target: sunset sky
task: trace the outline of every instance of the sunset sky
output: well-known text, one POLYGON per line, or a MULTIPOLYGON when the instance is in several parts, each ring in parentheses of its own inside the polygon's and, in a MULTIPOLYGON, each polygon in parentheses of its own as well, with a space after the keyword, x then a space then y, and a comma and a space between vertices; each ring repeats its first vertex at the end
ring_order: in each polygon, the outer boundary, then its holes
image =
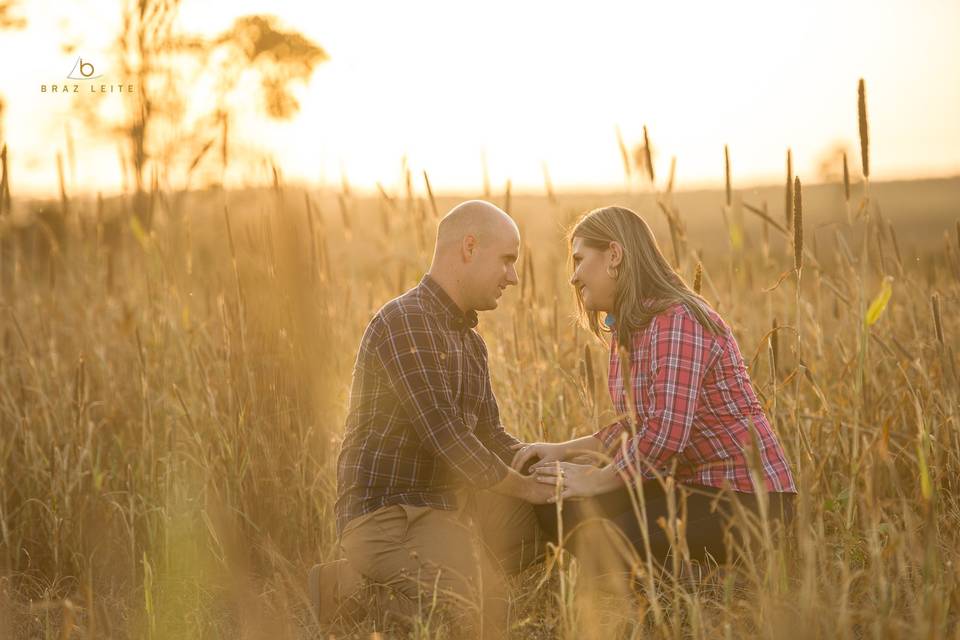
MULTIPOLYGON (((437 190, 480 190, 483 158, 485 154, 492 184, 498 191, 509 177, 517 189, 542 189, 544 160, 558 188, 623 188, 624 178, 614 130, 618 125, 628 143, 637 143, 646 123, 656 150, 657 174, 665 177, 671 156, 677 156, 677 183, 682 189, 723 183, 723 144, 730 144, 735 182, 740 185, 781 181, 786 147, 793 147, 796 173, 815 182, 818 158, 836 142, 848 146, 853 172, 859 176, 856 106, 857 78, 866 79, 874 179, 960 175, 960 0, 657 2, 365 2, 298 2, 243 0, 228 3, 182 0, 179 23, 186 32, 212 34, 225 30, 238 16, 255 13, 275 14, 284 26, 297 29, 329 52, 330 60, 317 68, 308 87, 297 90, 303 108, 295 119, 278 125, 252 111, 233 129, 241 142, 274 157, 288 178, 338 183, 343 170, 357 188, 398 184, 404 154, 415 171, 427 169, 437 190)), ((5 106, 4 130, 11 157, 14 196, 56 190, 56 153, 64 148, 66 122, 76 140, 77 167, 70 189, 117 192, 121 183, 115 143, 90 138, 71 114, 70 99, 117 100, 116 96, 59 96, 39 93, 39 85, 64 79, 77 57, 61 50, 61 42, 74 42, 83 57, 103 61, 120 19, 104 13, 110 2, 23 0, 18 11, 28 22, 26 29, 0 33, 3 55, 0 90, 5 106)))

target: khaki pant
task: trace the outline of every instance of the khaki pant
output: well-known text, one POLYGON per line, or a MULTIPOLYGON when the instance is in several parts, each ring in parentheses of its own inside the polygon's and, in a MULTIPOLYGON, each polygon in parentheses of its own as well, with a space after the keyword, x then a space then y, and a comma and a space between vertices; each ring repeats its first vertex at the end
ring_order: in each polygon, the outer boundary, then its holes
POLYGON ((543 557, 544 541, 532 506, 524 501, 485 491, 461 492, 458 512, 406 505, 387 506, 348 522, 341 535, 341 548, 344 558, 337 565, 338 595, 341 602, 353 600, 352 609, 374 607, 385 617, 451 623, 469 637, 480 637, 475 624, 480 623, 483 636, 505 638, 510 605, 503 574, 512 575, 543 557), (432 616, 435 608, 452 615, 432 616))

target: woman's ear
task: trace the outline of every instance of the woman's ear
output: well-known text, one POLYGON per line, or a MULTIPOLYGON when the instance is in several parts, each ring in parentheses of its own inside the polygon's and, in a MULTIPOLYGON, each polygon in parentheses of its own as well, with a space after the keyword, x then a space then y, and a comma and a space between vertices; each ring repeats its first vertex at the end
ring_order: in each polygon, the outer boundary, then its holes
POLYGON ((619 242, 611 241, 608 250, 610 253, 610 266, 616 268, 621 264, 623 257, 623 247, 619 242))

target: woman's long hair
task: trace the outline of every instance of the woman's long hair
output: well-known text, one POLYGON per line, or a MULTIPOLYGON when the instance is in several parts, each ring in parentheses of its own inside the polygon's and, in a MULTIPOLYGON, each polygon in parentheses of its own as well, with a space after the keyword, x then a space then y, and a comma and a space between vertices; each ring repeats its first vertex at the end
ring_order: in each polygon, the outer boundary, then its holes
MULTIPOLYGON (((706 331, 715 335, 720 335, 724 329, 708 314, 709 304, 689 287, 669 264, 663 255, 649 226, 638 214, 624 207, 610 206, 592 210, 583 216, 569 234, 568 240, 571 245, 575 238, 581 238, 586 246, 601 250, 607 250, 613 240, 623 246, 623 257, 618 269, 613 313, 617 327, 619 345, 629 349, 632 333, 647 326, 655 316, 677 303, 684 304, 706 331)), ((593 334, 602 339, 609 330, 601 319, 599 312, 585 309, 578 289, 576 293, 580 319, 593 334)))

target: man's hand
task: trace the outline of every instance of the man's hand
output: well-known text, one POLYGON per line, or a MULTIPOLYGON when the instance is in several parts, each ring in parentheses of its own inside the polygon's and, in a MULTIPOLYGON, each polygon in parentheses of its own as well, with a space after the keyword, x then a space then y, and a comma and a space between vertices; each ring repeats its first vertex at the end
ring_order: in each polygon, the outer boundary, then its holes
POLYGON ((537 463, 563 461, 567 454, 566 448, 564 443, 531 443, 514 445, 516 452, 510 466, 517 471, 523 473, 524 467, 531 461, 538 459, 537 463))
POLYGON ((503 480, 490 488, 490 490, 503 495, 513 496, 534 504, 547 504, 555 495, 556 490, 553 486, 538 481, 532 476, 524 476, 509 468, 507 474, 503 480))
POLYGON ((528 484, 523 499, 531 504, 540 505, 554 502, 556 497, 556 489, 554 486, 537 481, 533 476, 523 476, 524 482, 528 484))

